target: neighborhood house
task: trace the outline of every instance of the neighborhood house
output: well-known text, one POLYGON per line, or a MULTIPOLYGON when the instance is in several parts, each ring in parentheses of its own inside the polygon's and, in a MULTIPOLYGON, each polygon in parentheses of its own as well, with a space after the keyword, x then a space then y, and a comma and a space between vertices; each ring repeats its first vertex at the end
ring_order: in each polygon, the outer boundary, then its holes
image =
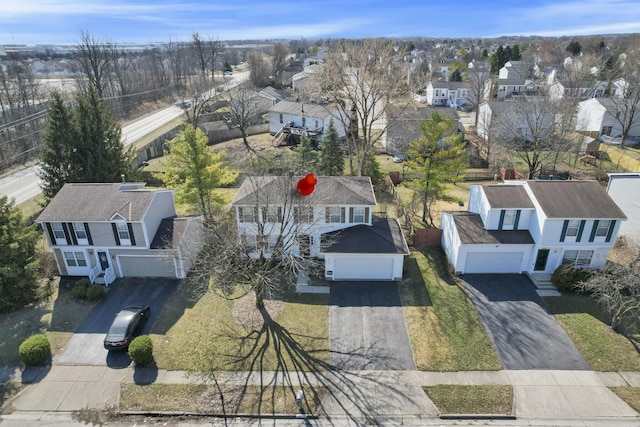
POLYGON ((184 278, 200 248, 201 217, 181 217, 176 215, 173 190, 145 190, 145 183, 67 183, 63 187, 35 221, 43 227, 48 244, 52 248, 60 276, 88 276, 92 283, 110 284, 118 277, 159 277, 184 278))
POLYGON ((600 268, 605 264, 609 251, 613 246, 625 215, 597 181, 507 181, 503 184, 487 185, 472 185, 467 211, 443 212, 441 221, 442 233, 442 245, 452 266, 457 274, 474 273, 552 273, 562 262, 569 262, 578 267, 600 268))
POLYGON ((252 248, 266 251, 275 244, 279 235, 286 235, 287 250, 299 257, 316 257, 325 261, 325 278, 329 280, 401 280, 404 257, 410 253, 399 224, 395 219, 373 219, 372 211, 376 204, 375 194, 369 177, 338 176, 319 176, 312 194, 303 197, 297 190, 296 185, 301 177, 277 176, 257 176, 246 178, 231 203, 235 211, 240 241, 252 248))

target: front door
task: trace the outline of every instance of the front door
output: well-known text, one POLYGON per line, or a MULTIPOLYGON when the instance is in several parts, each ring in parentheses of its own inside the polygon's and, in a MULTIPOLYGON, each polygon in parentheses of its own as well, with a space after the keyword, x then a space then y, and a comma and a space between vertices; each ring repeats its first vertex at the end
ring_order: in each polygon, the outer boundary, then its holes
POLYGON ((102 270, 106 270, 109 266, 109 262, 107 253, 105 252, 97 252, 98 257, 102 270))
POLYGON ((550 249, 541 249, 537 251, 536 263, 535 261, 534 271, 543 271, 546 269, 546 265, 549 254, 550 249))

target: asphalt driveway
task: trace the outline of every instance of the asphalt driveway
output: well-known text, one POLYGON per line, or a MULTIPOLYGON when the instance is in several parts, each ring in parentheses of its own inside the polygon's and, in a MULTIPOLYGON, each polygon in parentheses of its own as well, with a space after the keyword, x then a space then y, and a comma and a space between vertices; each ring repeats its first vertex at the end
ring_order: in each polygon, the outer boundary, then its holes
POLYGON ((129 366, 131 361, 126 352, 108 352, 103 346, 103 340, 116 313, 121 309, 129 305, 136 305, 141 304, 150 306, 150 317, 143 326, 140 334, 146 334, 150 331, 162 308, 179 283, 177 279, 141 278, 118 279, 111 285, 105 297, 91 312, 67 344, 63 353, 54 357, 54 363, 61 365, 91 365, 102 366, 106 365, 115 368, 123 368, 129 366))
POLYGON ((336 367, 353 370, 409 370, 416 369, 402 309, 397 284, 393 282, 384 282, 369 281, 365 282, 335 282, 331 283, 330 300, 330 333, 331 363, 336 367))
POLYGON ((591 368, 578 351, 566 333, 546 308, 542 300, 538 295, 532 282, 526 276, 513 274, 468 274, 461 276, 483 323, 505 369, 587 370, 591 368))

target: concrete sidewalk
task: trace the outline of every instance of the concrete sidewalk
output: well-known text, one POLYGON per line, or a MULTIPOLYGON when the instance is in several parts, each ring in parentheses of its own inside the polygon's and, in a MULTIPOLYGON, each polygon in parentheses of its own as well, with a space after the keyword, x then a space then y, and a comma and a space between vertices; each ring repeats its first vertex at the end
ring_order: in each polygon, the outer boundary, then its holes
MULTIPOLYGON (((289 373, 286 379, 294 385, 323 385, 331 390, 320 409, 321 419, 346 419, 365 422, 372 419, 403 419, 412 417, 419 420, 438 419, 438 410, 422 391, 420 387, 441 384, 511 384, 514 388, 514 414, 516 419, 618 421, 623 425, 640 425, 640 416, 606 387, 608 386, 640 386, 640 372, 600 373, 589 371, 552 371, 504 370, 500 371, 434 372, 408 371, 343 371, 319 373, 289 373)), ((94 366, 53 366, 34 370, 13 372, 13 380, 33 382, 10 402, 13 413, 9 418, 31 413, 67 412, 91 408, 102 409, 119 404, 120 383, 200 383, 199 379, 182 371, 128 368, 119 370, 94 366)), ((284 384, 285 380, 281 373, 267 372, 249 375, 244 372, 226 372, 219 375, 219 383, 238 384, 284 384)), ((0 371, 0 379, 7 379, 10 371, 0 371)), ((521 425, 511 421, 510 425, 521 425)))

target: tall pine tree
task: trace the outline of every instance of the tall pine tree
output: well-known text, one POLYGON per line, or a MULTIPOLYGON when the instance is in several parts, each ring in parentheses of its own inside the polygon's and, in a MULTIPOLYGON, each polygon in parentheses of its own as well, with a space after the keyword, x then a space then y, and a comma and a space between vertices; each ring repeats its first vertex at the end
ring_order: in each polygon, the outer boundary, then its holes
POLYGON ((339 138, 338 133, 335 127, 333 119, 331 119, 322 143, 320 145, 320 151, 318 163, 318 171, 321 175, 332 176, 340 176, 344 174, 344 161, 345 153, 339 138))
POLYGON ((295 163, 294 168, 296 173, 303 174, 311 173, 316 171, 316 167, 318 160, 318 154, 313 147, 311 140, 304 134, 301 136, 299 145, 293 150, 295 154, 295 163))

